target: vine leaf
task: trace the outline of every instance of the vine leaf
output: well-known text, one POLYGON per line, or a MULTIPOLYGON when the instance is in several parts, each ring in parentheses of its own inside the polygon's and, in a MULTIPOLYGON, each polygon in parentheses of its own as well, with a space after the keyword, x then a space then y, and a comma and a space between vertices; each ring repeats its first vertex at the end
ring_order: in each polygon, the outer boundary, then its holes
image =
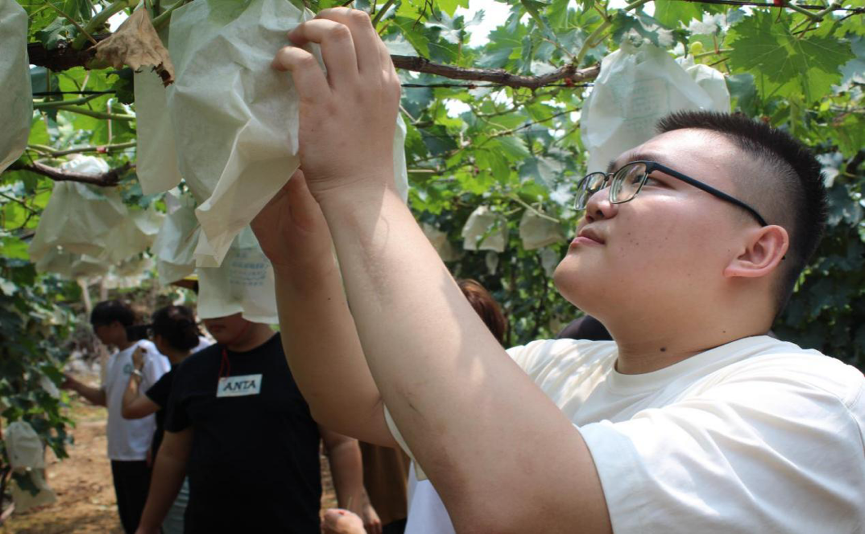
POLYGON ((729 56, 731 67, 736 71, 744 71, 753 74, 757 88, 765 99, 774 96, 787 96, 798 93, 802 94, 806 103, 810 104, 829 94, 833 84, 838 84, 841 79, 840 67, 853 57, 848 44, 831 36, 811 35, 801 38, 792 33, 788 23, 776 23, 777 13, 756 13, 734 26, 728 34, 729 46, 733 49, 729 56))
POLYGON ((132 14, 118 29, 112 36, 99 43, 96 47, 97 51, 96 55, 97 59, 106 61, 119 70, 126 65, 137 71, 144 65, 151 65, 161 77, 165 86, 174 82, 174 68, 167 49, 163 45, 153 26, 146 9, 139 9, 132 14))

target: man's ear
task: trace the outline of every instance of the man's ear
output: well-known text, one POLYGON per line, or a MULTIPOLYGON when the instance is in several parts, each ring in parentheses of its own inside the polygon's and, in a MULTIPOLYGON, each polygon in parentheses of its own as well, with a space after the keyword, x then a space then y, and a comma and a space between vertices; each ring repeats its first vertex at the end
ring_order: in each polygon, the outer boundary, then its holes
POLYGON ((761 277, 771 274, 784 259, 789 247, 789 237, 787 232, 783 227, 776 225, 769 225, 755 230, 748 237, 738 256, 732 259, 722 272, 725 277, 739 277, 754 278, 761 277))

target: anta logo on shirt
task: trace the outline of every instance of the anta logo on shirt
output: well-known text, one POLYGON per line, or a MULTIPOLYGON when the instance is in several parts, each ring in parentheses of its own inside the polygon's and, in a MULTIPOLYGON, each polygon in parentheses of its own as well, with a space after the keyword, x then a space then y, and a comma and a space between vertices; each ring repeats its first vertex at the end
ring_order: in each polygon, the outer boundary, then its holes
POLYGON ((227 377, 223 377, 219 379, 217 390, 217 397, 238 397, 242 396, 259 395, 262 381, 262 374, 254 374, 248 375, 227 377))

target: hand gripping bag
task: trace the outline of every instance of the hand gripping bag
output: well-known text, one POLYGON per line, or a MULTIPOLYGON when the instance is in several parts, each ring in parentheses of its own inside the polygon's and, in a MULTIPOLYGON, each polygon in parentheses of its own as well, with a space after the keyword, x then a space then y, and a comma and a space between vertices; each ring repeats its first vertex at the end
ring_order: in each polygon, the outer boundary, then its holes
MULTIPOLYGON (((203 229, 195 253, 198 267, 219 267, 234 238, 281 188, 298 167, 298 98, 289 74, 274 71, 270 65, 278 49, 289 44, 285 34, 311 15, 303 13, 287 0, 197 0, 173 12, 169 38, 169 51, 175 67, 176 82, 167 88, 166 101, 173 127, 180 172, 199 204, 196 213, 203 229)), ((405 128, 399 121, 395 136, 395 169, 395 182, 405 197, 407 178, 403 148, 405 128)))

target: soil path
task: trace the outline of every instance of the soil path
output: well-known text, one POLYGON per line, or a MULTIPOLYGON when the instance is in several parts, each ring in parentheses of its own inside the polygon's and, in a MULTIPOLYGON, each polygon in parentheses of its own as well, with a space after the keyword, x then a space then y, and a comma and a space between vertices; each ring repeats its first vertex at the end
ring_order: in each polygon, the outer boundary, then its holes
MULTIPOLYGON (((70 410, 72 417, 77 424, 71 431, 75 443, 66 446, 70 457, 59 462, 49 450, 46 473, 49 485, 57 493, 57 502, 20 514, 14 513, 0 528, 1 533, 123 533, 118 517, 109 461, 106 456, 107 442, 105 425, 107 414, 104 408, 91 406, 75 399, 70 410)), ((322 460, 323 490, 322 509, 337 506, 327 461, 323 456, 322 460)))

